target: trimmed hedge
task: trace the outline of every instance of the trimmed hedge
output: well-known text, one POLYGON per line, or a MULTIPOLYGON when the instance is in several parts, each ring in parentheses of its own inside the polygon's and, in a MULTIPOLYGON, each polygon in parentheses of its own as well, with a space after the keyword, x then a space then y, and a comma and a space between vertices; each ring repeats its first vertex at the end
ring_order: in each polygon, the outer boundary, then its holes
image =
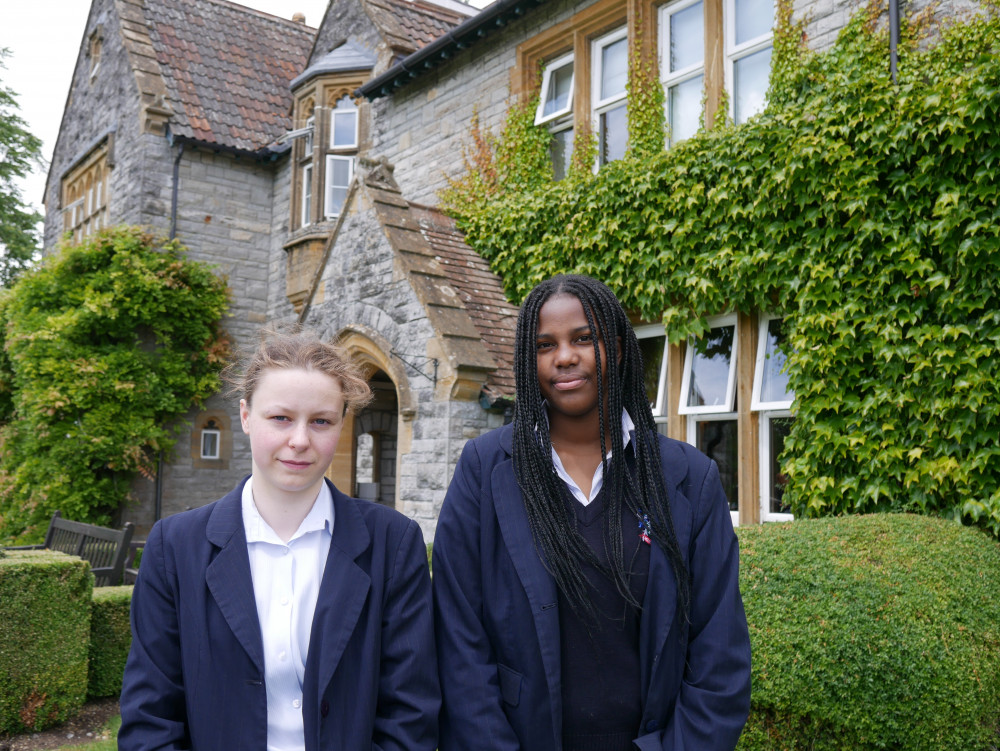
POLYGON ((742 751, 908 749, 983 751, 1000 745, 1000 545, 983 532, 940 519, 911 515, 886 514, 816 520, 741 528, 741 586, 753 643, 752 715, 738 747, 742 751))
POLYGON ((131 642, 130 621, 129 617, 132 592, 132 586, 94 588, 90 624, 90 638, 87 693, 89 698, 116 696, 121 692, 123 673, 131 642))
POLYGON ((82 559, 51 551, 10 551, 0 561, 0 721, 0 734, 44 729, 64 721, 82 707, 86 696, 91 597, 93 580, 88 563, 82 559))

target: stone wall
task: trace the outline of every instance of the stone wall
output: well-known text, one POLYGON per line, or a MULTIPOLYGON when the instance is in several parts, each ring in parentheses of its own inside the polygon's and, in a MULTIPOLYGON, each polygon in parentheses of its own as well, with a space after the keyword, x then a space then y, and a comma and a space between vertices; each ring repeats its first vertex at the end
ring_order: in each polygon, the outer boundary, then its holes
MULTIPOLYGON (((272 258, 275 254, 273 227, 275 165, 185 146, 178 170, 177 239, 188 248, 188 258, 213 265, 217 273, 227 279, 232 297, 229 312, 224 325, 236 349, 252 347, 267 319, 272 258)), ((221 463, 196 466, 192 458, 199 434, 189 428, 201 410, 193 410, 185 416, 178 441, 161 474, 163 516, 208 503, 227 493, 251 469, 249 443, 240 426, 237 399, 216 394, 206 402, 205 411, 223 411, 230 420, 231 453, 221 463)), ((143 172, 141 223, 170 231, 172 175, 164 165, 171 167, 180 145, 169 146, 163 137, 146 149, 146 168, 143 172)), ((141 480, 134 488, 141 501, 129 518, 142 528, 152 525, 155 483, 141 480)))
POLYGON ((438 204, 437 193, 447 186, 447 176, 460 176, 464 170, 462 158, 463 149, 469 141, 469 128, 473 117, 477 112, 482 126, 497 134, 509 107, 510 73, 515 64, 515 52, 518 44, 579 11, 579 3, 560 0, 532 9, 525 17, 469 49, 457 54, 451 62, 422 76, 412 83, 389 96, 375 99, 372 118, 375 125, 371 152, 374 158, 385 157, 395 166, 394 175, 404 196, 415 202, 433 205, 438 204))

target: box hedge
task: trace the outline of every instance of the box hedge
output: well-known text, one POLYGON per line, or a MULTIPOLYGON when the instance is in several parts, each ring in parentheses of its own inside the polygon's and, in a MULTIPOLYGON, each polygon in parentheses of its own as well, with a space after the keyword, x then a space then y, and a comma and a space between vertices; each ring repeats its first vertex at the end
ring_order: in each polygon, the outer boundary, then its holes
POLYGON ((88 684, 87 695, 91 698, 117 696, 121 690, 124 667, 131 643, 130 621, 129 616, 133 586, 95 587, 91 609, 88 684))
POLYGON ((799 521, 740 529, 742 591, 751 633, 753 660, 752 713, 738 748, 742 751, 908 749, 984 751, 1000 745, 1000 544, 980 531, 931 517, 887 514, 799 521))
POLYGON ((52 551, 10 551, 0 561, 0 706, 0 735, 47 728, 65 720, 82 707, 87 691, 87 670, 90 621, 90 606, 93 581, 87 561, 52 551))

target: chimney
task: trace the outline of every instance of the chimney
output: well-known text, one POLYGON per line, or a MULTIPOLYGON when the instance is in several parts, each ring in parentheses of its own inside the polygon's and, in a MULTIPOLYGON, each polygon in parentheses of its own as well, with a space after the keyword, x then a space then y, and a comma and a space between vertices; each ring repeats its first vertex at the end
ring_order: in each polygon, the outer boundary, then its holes
POLYGON ((305 24, 306 20, 305 13, 297 12, 293 14, 291 21, 298 23, 305 24))

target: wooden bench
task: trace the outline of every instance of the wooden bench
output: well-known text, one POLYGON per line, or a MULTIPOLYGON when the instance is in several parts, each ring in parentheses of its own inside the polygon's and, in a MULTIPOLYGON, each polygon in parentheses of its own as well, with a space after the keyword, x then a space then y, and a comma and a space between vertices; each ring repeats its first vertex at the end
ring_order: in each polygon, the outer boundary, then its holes
POLYGON ((114 586, 122 583, 124 569, 134 529, 132 522, 127 522, 121 530, 114 530, 95 525, 63 519, 60 511, 56 511, 51 519, 44 543, 40 545, 11 547, 7 550, 51 549, 83 558, 90 563, 96 586, 114 586))

